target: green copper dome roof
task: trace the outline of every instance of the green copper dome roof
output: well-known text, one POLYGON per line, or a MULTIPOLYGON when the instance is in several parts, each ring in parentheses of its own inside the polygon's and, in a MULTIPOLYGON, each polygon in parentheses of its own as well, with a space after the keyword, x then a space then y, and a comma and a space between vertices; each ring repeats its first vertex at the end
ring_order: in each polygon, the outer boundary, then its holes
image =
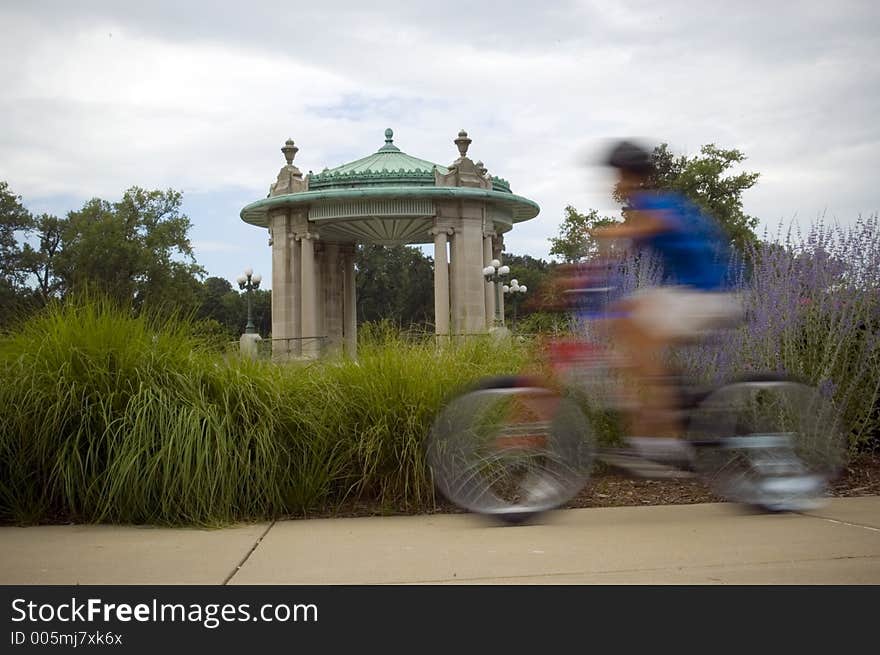
POLYGON ((357 160, 316 174, 312 173, 309 177, 309 189, 314 190, 334 188, 347 188, 377 186, 433 186, 435 182, 434 173, 435 169, 444 174, 448 173, 448 169, 441 165, 411 156, 401 151, 393 142, 393 133, 391 129, 385 129, 385 144, 377 152, 357 160))
POLYGON ((295 211, 298 216, 307 215, 308 224, 315 226, 322 238, 342 243, 355 242, 391 244, 400 243, 429 243, 433 241, 431 230, 440 216, 440 205, 447 206, 452 201, 481 202, 496 231, 507 232, 516 223, 533 218, 541 211, 536 202, 512 193, 508 181, 489 175, 482 162, 466 159, 468 136, 463 130, 456 141, 461 156, 450 168, 405 154, 393 142, 393 133, 389 128, 385 133, 385 144, 375 153, 350 163, 303 178, 292 162, 298 148, 289 139, 282 149, 287 163, 270 189, 269 196, 243 207, 240 216, 246 223, 269 228, 273 212, 295 211))
MULTIPOLYGON (((389 127, 385 132, 385 143, 377 152, 352 162, 316 173, 309 173, 309 190, 371 187, 378 186, 435 186, 434 169, 443 174, 450 172, 447 167, 409 155, 401 151, 393 142, 393 132, 389 127)), ((492 176, 493 190, 510 193, 509 183, 501 178, 492 176)))

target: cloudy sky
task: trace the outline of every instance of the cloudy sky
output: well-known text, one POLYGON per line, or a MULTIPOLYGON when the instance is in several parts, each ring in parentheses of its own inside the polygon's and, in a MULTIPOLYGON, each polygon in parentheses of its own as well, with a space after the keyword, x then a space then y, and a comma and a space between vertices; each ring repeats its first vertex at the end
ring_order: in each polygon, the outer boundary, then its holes
POLYGON ((211 274, 233 279, 248 264, 270 277, 268 234, 239 220, 241 206, 265 196, 283 161, 279 148, 291 136, 300 149, 295 162, 305 172, 334 166, 369 154, 382 145, 384 128, 394 128, 396 144, 409 154, 447 165, 458 155, 452 140, 463 127, 473 140, 469 154, 541 206, 541 215, 507 235, 507 249, 547 258, 547 237, 556 234, 565 204, 613 212, 606 171, 582 163, 610 137, 629 136, 668 142, 677 153, 695 154, 705 142, 746 152, 746 169, 761 172, 759 184, 745 195, 745 209, 773 230, 781 222, 807 225, 821 214, 845 224, 880 209, 876 162, 880 140, 880 2, 608 0, 474 2, 444 1, 294 3, 248 1, 0 0, 0 76, 0 175, 32 210, 64 214, 95 195, 113 201, 129 186, 182 189, 197 259, 211 274))

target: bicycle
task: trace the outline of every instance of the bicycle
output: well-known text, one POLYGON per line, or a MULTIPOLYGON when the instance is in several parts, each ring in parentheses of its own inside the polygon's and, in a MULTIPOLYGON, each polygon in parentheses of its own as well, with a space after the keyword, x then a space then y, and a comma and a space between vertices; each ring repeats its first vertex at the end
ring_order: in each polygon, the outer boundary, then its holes
MULTIPOLYGON (((813 387, 799 381, 769 373, 751 375, 706 389, 678 377, 669 381, 680 399, 678 408, 693 455, 681 463, 656 462, 634 454, 630 449, 597 446, 597 429, 615 426, 627 403, 626 397, 612 391, 616 365, 609 350, 599 341, 584 339, 558 339, 548 342, 546 362, 550 374, 510 376, 485 379, 453 397, 436 418, 426 441, 426 458, 436 486, 447 499, 466 510, 515 524, 565 504, 587 484, 596 459, 644 477, 699 477, 721 498, 770 512, 801 511, 815 507, 845 462, 845 440, 833 405, 813 387)), ((595 298, 591 318, 603 316, 594 307, 606 307, 614 287, 607 284, 568 290, 574 296, 595 298)))

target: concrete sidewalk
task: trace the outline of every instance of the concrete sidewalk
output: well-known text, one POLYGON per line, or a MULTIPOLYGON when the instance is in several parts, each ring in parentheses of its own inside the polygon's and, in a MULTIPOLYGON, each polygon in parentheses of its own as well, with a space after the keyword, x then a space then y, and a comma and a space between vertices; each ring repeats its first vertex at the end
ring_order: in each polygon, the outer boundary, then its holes
POLYGON ((761 515, 747 513, 735 505, 717 504, 565 510, 548 515, 538 524, 504 528, 470 515, 449 515, 285 521, 214 530, 97 526, 56 526, 25 528, 0 527, 0 584, 409 584, 413 583, 518 584, 880 584, 880 497, 832 499, 824 509, 804 514, 761 515))

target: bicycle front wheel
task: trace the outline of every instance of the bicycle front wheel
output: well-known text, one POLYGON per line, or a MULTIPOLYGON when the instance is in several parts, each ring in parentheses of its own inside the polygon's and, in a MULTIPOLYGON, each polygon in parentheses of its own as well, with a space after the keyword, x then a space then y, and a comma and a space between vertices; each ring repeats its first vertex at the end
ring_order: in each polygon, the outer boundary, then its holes
POLYGON ((427 460, 437 487, 446 498, 464 509, 510 522, 519 522, 539 513, 558 507, 572 498, 586 484, 594 455, 594 443, 587 420, 574 402, 554 391, 513 378, 497 378, 485 382, 475 389, 453 399, 438 416, 428 437, 427 460))
POLYGON ((726 385, 708 396, 695 412, 691 424, 691 435, 705 444, 697 450, 697 466, 716 492, 729 499, 772 511, 802 510, 816 507, 827 489, 828 482, 838 475, 846 460, 846 442, 838 414, 831 403, 813 387, 792 380, 764 378, 738 382, 726 385))

